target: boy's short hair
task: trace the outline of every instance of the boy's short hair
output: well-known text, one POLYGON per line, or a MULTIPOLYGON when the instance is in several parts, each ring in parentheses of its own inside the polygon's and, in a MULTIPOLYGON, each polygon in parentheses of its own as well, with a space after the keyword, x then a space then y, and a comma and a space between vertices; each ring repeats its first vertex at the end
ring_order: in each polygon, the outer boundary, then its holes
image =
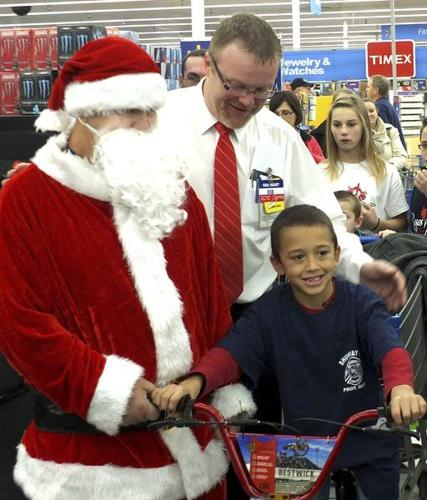
POLYGON ((350 192, 345 190, 339 190, 334 192, 334 194, 336 198, 339 202, 342 201, 347 201, 351 204, 351 208, 357 219, 361 216, 362 209, 360 201, 357 197, 357 196, 350 192))
POLYGON ((335 249, 338 247, 337 237, 330 219, 323 211, 314 206, 303 204, 301 205, 297 205, 286 209, 279 214, 274 221, 271 227, 271 246, 273 258, 280 260, 279 249, 280 251, 280 234, 282 230, 290 227, 301 226, 325 226, 329 231, 335 249))

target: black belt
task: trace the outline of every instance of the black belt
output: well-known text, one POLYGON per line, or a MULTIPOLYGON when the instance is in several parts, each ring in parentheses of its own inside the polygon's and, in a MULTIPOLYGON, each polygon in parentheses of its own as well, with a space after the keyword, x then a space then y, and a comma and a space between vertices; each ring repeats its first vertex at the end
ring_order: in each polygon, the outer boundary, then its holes
MULTIPOLYGON (((36 393, 36 401, 34 418, 37 428, 41 430, 51 432, 66 433, 89 434, 105 434, 91 424, 86 421, 76 414, 65 412, 40 393, 36 393)), ((122 427, 120 431, 127 431, 147 429, 147 423, 143 422, 135 425, 122 427)))

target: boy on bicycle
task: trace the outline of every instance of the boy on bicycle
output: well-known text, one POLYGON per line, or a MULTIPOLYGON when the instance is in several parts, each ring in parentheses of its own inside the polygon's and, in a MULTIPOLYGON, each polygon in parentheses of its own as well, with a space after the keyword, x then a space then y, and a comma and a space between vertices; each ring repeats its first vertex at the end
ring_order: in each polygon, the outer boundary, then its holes
MULTIPOLYGON (((286 210, 277 217, 271 228, 272 264, 279 275, 286 275, 288 282, 274 288, 262 296, 235 325, 226 337, 200 360, 188 377, 180 382, 155 390, 152 395, 153 402, 162 410, 174 411, 179 400, 188 393, 192 398, 203 397, 217 387, 241 380, 250 388, 254 387, 262 374, 272 372, 278 380, 284 423, 300 418, 311 417, 342 422, 354 413, 379 406, 380 398, 378 368, 382 369, 385 397, 389 403, 393 421, 398 424, 408 424, 426 413, 426 402, 412 389, 412 364, 408 353, 403 348, 382 300, 365 286, 352 284, 335 277, 340 250, 331 222, 323 212, 313 206, 299 205, 286 210)), ((372 436, 352 431, 337 459, 335 469, 348 468, 354 471, 360 499, 376 500, 380 498, 399 500, 399 437, 394 434, 390 436, 372 436)), ((324 436, 337 434, 335 424, 311 422, 298 423, 298 428, 303 434, 324 436)), ((315 499, 328 498, 330 488, 326 485, 315 499)))

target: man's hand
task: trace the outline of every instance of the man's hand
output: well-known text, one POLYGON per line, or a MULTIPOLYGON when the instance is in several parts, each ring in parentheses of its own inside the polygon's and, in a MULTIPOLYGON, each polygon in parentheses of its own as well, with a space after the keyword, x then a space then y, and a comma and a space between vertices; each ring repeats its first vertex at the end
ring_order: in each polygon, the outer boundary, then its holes
POLYGON ((19 161, 15 161, 12 165, 12 167, 6 174, 6 178, 2 180, 1 184, 2 184, 3 187, 13 175, 22 170, 30 165, 29 163, 19 161))
POLYGON ((426 196, 427 196, 427 169, 420 169, 417 174, 414 182, 414 186, 426 196))
POLYGON ((387 261, 379 260, 374 261, 363 264, 360 270, 360 282, 366 285, 372 290, 382 297, 390 311, 394 312, 400 309, 406 303, 407 295, 405 286, 406 282, 405 277, 397 267, 387 261))
POLYGON ((128 407, 127 411, 123 417, 122 422, 123 426, 133 425, 148 420, 154 420, 158 418, 160 413, 158 409, 152 404, 148 398, 148 395, 152 394, 153 390, 155 389, 155 385, 142 377, 140 377, 137 381, 134 386, 128 403, 128 407))
POLYGON ((174 413, 181 399, 188 395, 193 399, 197 398, 204 384, 204 378, 202 375, 194 374, 184 380, 179 384, 169 384, 162 388, 155 389, 152 394, 152 399, 159 409, 166 411, 168 413, 174 413))
POLYGON ((399 425, 407 425, 418 420, 424 416, 427 408, 425 400, 421 396, 414 393, 412 387, 405 385, 398 385, 391 390, 390 407, 392 418, 395 423, 399 425))

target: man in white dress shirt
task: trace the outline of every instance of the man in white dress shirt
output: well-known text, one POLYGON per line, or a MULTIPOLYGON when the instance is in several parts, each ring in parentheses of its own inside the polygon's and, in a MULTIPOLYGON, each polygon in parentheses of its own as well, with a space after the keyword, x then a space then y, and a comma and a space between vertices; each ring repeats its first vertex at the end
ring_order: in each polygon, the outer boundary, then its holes
POLYGON ((406 301, 404 277, 395 267, 386 262, 374 261, 364 252, 356 237, 345 232, 344 217, 335 198, 298 134, 287 124, 264 107, 265 101, 272 93, 282 53, 280 43, 272 29, 266 22, 251 14, 238 14, 223 20, 213 37, 205 58, 206 76, 197 86, 169 92, 166 104, 159 114, 159 125, 169 131, 168 140, 175 142, 186 152, 189 169, 189 181, 204 204, 212 229, 214 225, 214 154, 219 135, 214 126, 218 120, 234 131, 229 136, 236 152, 237 162, 243 246, 243 291, 237 300, 238 305, 251 303, 270 287, 276 276, 269 261, 270 253, 269 230, 276 213, 264 215, 262 205, 256 202, 257 178, 278 177, 282 178, 286 207, 303 203, 315 205, 326 212, 333 221, 342 251, 338 273, 351 281, 363 282, 382 296, 390 309, 397 309, 406 301))

